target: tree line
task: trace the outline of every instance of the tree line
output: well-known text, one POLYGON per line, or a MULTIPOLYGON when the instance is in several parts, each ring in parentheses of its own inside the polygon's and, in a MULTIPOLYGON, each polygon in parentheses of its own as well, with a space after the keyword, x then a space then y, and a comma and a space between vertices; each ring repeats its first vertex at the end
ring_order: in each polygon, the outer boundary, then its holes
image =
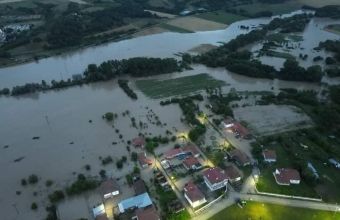
POLYGON ((92 82, 105 81, 124 75, 129 75, 135 77, 149 76, 159 74, 164 74, 183 70, 182 69, 179 63, 176 59, 172 58, 153 58, 138 57, 134 58, 119 60, 111 60, 103 62, 99 65, 93 64, 89 64, 83 74, 78 77, 73 77, 73 79, 61 80, 60 81, 52 80, 50 84, 43 80, 41 83, 28 83, 24 85, 19 86, 15 86, 11 89, 5 88, 0 90, 0 95, 10 95, 14 96, 31 93, 39 91, 45 91, 47 90, 63 88, 90 83, 92 82))
POLYGON ((251 77, 272 79, 277 78, 285 80, 301 81, 316 82, 320 82, 323 75, 323 73, 320 66, 312 66, 306 69, 299 66, 297 61, 289 59, 287 59, 280 71, 275 70, 275 68, 271 66, 263 64, 257 60, 252 59, 252 54, 248 51, 239 51, 244 47, 250 44, 263 40, 269 31, 273 31, 279 29, 283 33, 302 31, 308 23, 310 21, 311 15, 305 14, 300 14, 285 18, 276 18, 259 30, 253 30, 246 34, 242 34, 230 41, 206 53, 189 58, 187 54, 183 55, 183 60, 187 62, 201 63, 211 67, 224 67, 228 70, 239 74, 251 77))

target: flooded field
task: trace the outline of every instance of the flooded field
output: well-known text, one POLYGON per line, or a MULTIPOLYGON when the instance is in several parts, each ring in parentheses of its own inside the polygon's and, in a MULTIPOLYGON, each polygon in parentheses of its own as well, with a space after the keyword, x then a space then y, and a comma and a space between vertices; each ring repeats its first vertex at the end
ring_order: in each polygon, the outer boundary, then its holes
POLYGON ((235 119, 246 122, 248 126, 253 132, 256 135, 262 136, 267 135, 305 128, 313 126, 312 120, 303 112, 299 109, 293 106, 288 106, 282 105, 278 106, 274 105, 269 105, 265 106, 251 106, 240 108, 234 109, 235 119))
MULTIPOLYGON (((124 164, 124 169, 117 169, 114 163, 124 156, 130 157, 126 147, 128 141, 142 133, 148 136, 165 135, 166 130, 170 130, 175 135, 183 132, 187 132, 189 128, 180 121, 182 113, 177 105, 159 106, 159 99, 151 99, 145 96, 135 85, 136 80, 149 79, 165 80, 205 73, 217 80, 224 81, 223 92, 227 92, 234 88, 238 91, 270 91, 277 93, 282 88, 312 89, 317 91, 321 88, 319 84, 260 79, 251 78, 231 73, 223 68, 208 68, 202 65, 194 65, 192 70, 176 73, 150 77, 131 79, 131 87, 137 94, 139 99, 135 101, 130 99, 118 86, 116 80, 59 90, 16 97, 0 97, 0 119, 1 123, 0 132, 0 172, 8 175, 1 177, 0 198, 1 214, 10 220, 19 219, 36 220, 45 218, 44 207, 48 204, 47 195, 57 189, 63 189, 76 179, 77 174, 82 173, 91 176, 98 176, 101 169, 106 170, 108 175, 117 178, 122 178, 133 169, 134 163, 124 164), (39 182, 35 185, 21 186, 21 179, 26 178, 32 174, 36 174, 39 178, 39 182), (107 112, 118 113, 118 118, 112 123, 106 122, 101 116, 107 112), (102 166, 100 158, 111 155, 113 159, 113 163, 106 166, 102 166), (152 124, 149 119, 151 109, 153 115, 159 117, 161 125, 152 124), (144 128, 132 126, 132 118, 148 125, 144 128), (38 211, 32 211, 30 207, 33 201, 38 204, 38 211), (45 185, 46 180, 51 180, 55 183, 49 188, 45 185), (92 167, 88 171, 84 168, 87 164, 92 167)), ((269 21, 269 19, 253 19, 235 23, 223 30, 185 34, 173 33, 165 33, 141 37, 89 48, 54 57, 41 60, 36 63, 29 63, 0 69, 0 88, 13 86, 30 82, 38 82, 42 80, 65 79, 83 71, 89 63, 97 63, 110 59, 121 59, 139 56, 162 57, 175 57, 174 53, 187 51, 202 44, 218 45, 218 41, 227 41, 246 31, 239 29, 240 25, 258 25, 269 21)), ((321 32, 326 34, 317 39, 306 41, 305 54, 321 40, 334 39, 336 35, 323 31, 323 26, 328 25, 331 21, 313 19, 309 35, 317 36, 321 32)), ((69 204, 77 203, 73 201, 60 205, 65 208, 65 216, 72 215, 68 211, 69 204)), ((81 198, 73 198, 82 204, 88 201, 81 198)), ((276 65, 272 59, 266 62, 276 65)))
POLYGON ((1 180, 0 198, 1 211, 10 219, 42 219, 41 212, 32 212, 29 207, 33 201, 37 202, 42 212, 47 203, 46 195, 53 190, 63 188, 76 178, 75 174, 80 172, 97 177, 100 169, 106 169, 109 176, 113 174, 117 178, 124 177, 133 168, 134 164, 124 166, 125 169, 117 170, 115 166, 115 162, 123 156, 129 156, 126 147, 126 142, 137 136, 139 132, 155 135, 165 135, 165 129, 177 128, 179 131, 188 129, 180 121, 181 110, 175 105, 166 107, 166 111, 159 105, 159 101, 148 100, 139 92, 139 101, 133 101, 113 82, 94 84, 89 86, 77 87, 61 91, 44 93, 18 98, 5 98, 0 100, 1 110, 1 149, 0 160, 2 173, 7 173, 6 177, 1 180), (147 122, 146 116, 149 109, 153 110, 162 123, 167 123, 167 127, 149 125, 147 129, 136 129, 131 127, 131 117, 135 117, 137 121, 147 122), (39 183, 35 186, 21 186, 21 179, 33 173, 39 176, 39 183), (102 115, 109 111, 117 113, 118 117, 113 126, 102 119, 102 115), (105 167, 101 166, 100 157, 104 157, 109 155, 113 157, 114 163, 105 167), (47 179, 53 180, 56 184, 49 189, 44 184, 47 179), (86 171, 83 167, 88 163, 91 167, 91 171, 86 171), (121 116, 126 110, 130 111, 130 116, 121 116), (22 158, 21 162, 13 162, 18 158, 22 158), (39 192, 37 196, 32 195, 35 191, 39 192), (16 191, 21 191, 21 195, 16 195, 16 191), (39 140, 32 140, 33 137, 39 137, 39 140), (124 135, 122 139, 118 138, 120 134, 124 135), (114 131, 119 128, 119 134, 114 131), (118 143, 113 145, 113 141, 118 143))

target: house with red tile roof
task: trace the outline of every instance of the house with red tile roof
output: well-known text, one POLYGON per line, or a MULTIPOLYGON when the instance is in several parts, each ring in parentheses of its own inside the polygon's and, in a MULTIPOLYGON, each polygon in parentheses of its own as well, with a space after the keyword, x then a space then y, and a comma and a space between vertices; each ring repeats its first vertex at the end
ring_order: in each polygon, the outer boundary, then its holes
POLYGON ((146 153, 144 152, 140 153, 138 155, 138 160, 141 167, 144 168, 149 167, 147 166, 152 165, 152 160, 146 157, 146 153))
POLYGON ((245 153, 238 149, 235 149, 229 152, 229 157, 230 155, 231 159, 235 160, 235 161, 238 166, 245 166, 250 165, 250 159, 246 153, 245 155, 245 153))
POLYGON ((183 163, 184 167, 188 170, 197 170, 202 168, 202 166, 200 162, 199 163, 198 159, 192 156, 188 157, 183 161, 183 163))
POLYGON ((276 162, 277 158, 276 151, 274 150, 270 150, 267 149, 263 150, 262 154, 264 158, 264 161, 268 163, 272 163, 276 162))
POLYGON ((277 168, 273 174, 277 184, 281 185, 285 185, 289 186, 291 184, 300 184, 301 178, 299 173, 297 170, 289 168, 279 168, 278 170, 277 168))
POLYGON ((132 140, 132 145, 135 147, 139 147, 144 148, 146 141, 145 143, 145 138, 141 136, 137 137, 132 140))
POLYGON ((240 181, 242 177, 240 172, 239 171, 235 166, 231 165, 229 166, 228 166, 224 169, 225 171, 226 176, 227 176, 230 183, 232 183, 240 181))
POLYGON ((200 153, 196 145, 192 143, 188 143, 182 148, 183 152, 189 153, 193 156, 195 157, 199 157, 200 155, 200 153))
POLYGON ((226 186, 228 182, 228 178, 226 174, 225 175, 225 171, 218 167, 213 167, 215 168, 210 168, 204 171, 203 174, 203 178, 205 183, 210 190, 213 191, 220 189, 226 186))
POLYGON ((141 179, 139 179, 133 183, 133 188, 135 192, 135 195, 139 195, 144 193, 147 192, 146 185, 145 187, 145 182, 141 179))
POLYGON ((169 160, 170 160, 178 156, 186 154, 181 148, 174 148, 172 149, 171 149, 164 154, 164 157, 169 160))
POLYGON ((137 209, 135 212, 135 216, 131 219, 136 220, 160 220, 160 217, 156 210, 154 206, 153 206, 142 209, 137 209))
POLYGON ((102 182, 99 188, 104 199, 107 199, 117 195, 119 195, 119 187, 117 183, 114 179, 109 179, 102 182))
POLYGON ((204 195, 196 185, 191 181, 187 183, 184 188, 184 196, 191 206, 193 208, 195 208, 207 202, 207 201, 204 195))

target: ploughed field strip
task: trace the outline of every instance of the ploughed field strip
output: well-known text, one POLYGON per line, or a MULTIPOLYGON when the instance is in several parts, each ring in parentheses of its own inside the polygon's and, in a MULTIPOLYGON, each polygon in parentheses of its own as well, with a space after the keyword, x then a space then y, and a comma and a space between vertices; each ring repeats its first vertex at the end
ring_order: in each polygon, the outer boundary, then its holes
POLYGON ((164 80, 138 80, 136 83, 137 87, 146 95, 151 98, 163 98, 173 96, 183 95, 201 90, 208 88, 213 88, 226 85, 226 82, 219 80, 217 80, 205 73, 196 75, 164 80))

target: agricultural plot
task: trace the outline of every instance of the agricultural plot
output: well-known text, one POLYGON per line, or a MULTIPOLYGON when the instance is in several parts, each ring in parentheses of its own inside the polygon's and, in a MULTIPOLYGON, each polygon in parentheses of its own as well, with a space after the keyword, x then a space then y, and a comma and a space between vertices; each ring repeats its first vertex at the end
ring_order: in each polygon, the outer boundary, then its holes
POLYGON ((207 74, 202 73, 197 75, 165 80, 159 81, 161 80, 140 80, 136 81, 137 87, 146 95, 151 98, 162 98, 174 96, 184 95, 202 90, 206 88, 213 88, 225 85, 225 81, 217 80, 207 74))
POLYGON ((225 24, 200 18, 192 16, 186 16, 188 17, 184 17, 176 18, 166 23, 169 25, 173 26, 190 31, 194 32, 199 31, 208 31, 213 30, 224 29, 228 26, 225 24))
POLYGON ((212 21, 225 24, 229 24, 228 25, 237 21, 247 19, 246 17, 239 15, 226 12, 222 11, 217 11, 213 12, 209 12, 196 15, 196 17, 212 21))

